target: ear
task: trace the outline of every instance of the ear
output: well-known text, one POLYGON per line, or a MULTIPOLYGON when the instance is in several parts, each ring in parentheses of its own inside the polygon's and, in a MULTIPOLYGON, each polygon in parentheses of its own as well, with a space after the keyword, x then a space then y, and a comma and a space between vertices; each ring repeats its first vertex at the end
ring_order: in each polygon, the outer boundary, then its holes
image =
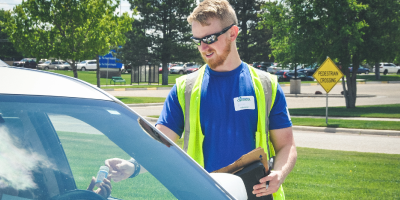
POLYGON ((230 32, 230 38, 232 42, 235 41, 238 36, 239 30, 238 26, 236 25, 235 25, 231 27, 230 32))

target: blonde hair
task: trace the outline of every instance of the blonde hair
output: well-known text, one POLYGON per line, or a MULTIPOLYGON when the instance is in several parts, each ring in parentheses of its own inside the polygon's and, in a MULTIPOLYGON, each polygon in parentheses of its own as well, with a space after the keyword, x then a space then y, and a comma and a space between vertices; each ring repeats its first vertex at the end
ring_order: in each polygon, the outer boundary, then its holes
POLYGON ((225 0, 205 0, 198 5, 187 19, 187 20, 190 25, 194 21, 198 21, 203 26, 207 26, 211 24, 207 22, 208 19, 215 18, 219 19, 221 21, 221 25, 222 27, 226 27, 233 24, 237 25, 238 23, 237 17, 235 12, 229 2, 225 0))

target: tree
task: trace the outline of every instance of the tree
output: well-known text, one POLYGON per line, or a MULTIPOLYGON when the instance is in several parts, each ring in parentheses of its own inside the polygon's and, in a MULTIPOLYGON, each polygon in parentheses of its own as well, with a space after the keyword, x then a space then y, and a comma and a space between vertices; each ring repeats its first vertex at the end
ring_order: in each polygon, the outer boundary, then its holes
POLYGON ((135 20, 132 24, 132 30, 126 33, 126 43, 122 47, 117 49, 117 53, 116 55, 120 62, 131 65, 129 67, 135 66, 139 66, 145 64, 145 60, 149 60, 152 57, 156 57, 148 50, 151 46, 151 38, 146 36, 145 31, 146 31, 143 24, 140 20, 135 20))
MULTIPOLYGON (((18 58, 18 59, 23 57, 22 53, 18 52, 10 41, 8 41, 9 35, 4 32, 2 32, 3 27, 0 27, 0 39, 3 41, 0 41, 0 58, 4 59, 5 58, 18 58)), ((6 11, 2 9, 0 11, 0 21, 4 21, 5 20, 4 16, 6 11)))
POLYGON ((346 83, 343 77, 342 83, 345 98, 346 108, 355 108, 357 91, 356 84, 357 70, 361 62, 377 62, 380 60, 394 59, 395 55, 399 52, 398 36, 400 32, 399 15, 400 5, 398 1, 391 1, 365 0, 358 1, 354 0, 339 0, 335 1, 323 0, 285 0, 278 3, 270 4, 266 4, 267 11, 263 16, 262 27, 266 27, 273 28, 274 36, 270 41, 273 49, 273 54, 278 62, 290 63, 312 63, 316 62, 321 65, 328 55, 333 60, 340 63, 346 78, 346 83), (352 63, 354 72, 350 73, 349 67, 352 63))
POLYGON ((268 41, 272 36, 271 30, 267 29, 257 29, 258 24, 261 20, 261 17, 258 16, 261 11, 261 7, 264 3, 264 1, 258 0, 229 0, 236 13, 238 20, 238 26, 240 27, 241 31, 237 39, 238 52, 242 60, 246 62, 251 63, 257 61, 271 61, 274 59, 268 56, 271 54, 270 46, 268 41))
POLYGON ((125 13, 120 17, 113 15, 120 1, 104 0, 53 0, 49 1, 41 0, 27 0, 16 6, 13 11, 9 11, 6 15, 6 19, 3 24, 6 28, 3 30, 10 35, 10 39, 19 50, 26 52, 38 58, 36 59, 53 57, 62 59, 70 63, 73 69, 74 77, 78 77, 75 64, 76 60, 84 60, 89 58, 93 58, 97 55, 103 55, 107 53, 112 46, 123 45, 125 38, 125 32, 129 31, 133 20, 125 13))
POLYGON ((168 85, 168 63, 176 61, 187 62, 198 56, 198 53, 194 45, 190 40, 191 32, 191 28, 186 19, 195 7, 195 0, 127 0, 131 5, 131 9, 139 12, 142 30, 145 34, 145 37, 149 39, 151 42, 147 49, 143 49, 143 51, 148 51, 150 56, 148 61, 153 63, 161 61, 163 70, 162 79, 162 85, 168 85))

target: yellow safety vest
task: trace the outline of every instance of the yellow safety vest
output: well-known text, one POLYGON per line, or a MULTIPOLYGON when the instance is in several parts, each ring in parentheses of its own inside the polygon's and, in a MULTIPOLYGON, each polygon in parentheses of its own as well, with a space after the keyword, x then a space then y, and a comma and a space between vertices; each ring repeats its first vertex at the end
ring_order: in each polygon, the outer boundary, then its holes
MULTIPOLYGON (((206 66, 204 65, 197 72, 176 79, 177 92, 180 105, 182 109, 185 120, 185 128, 183 148, 197 163, 204 167, 203 145, 204 135, 202 132, 200 122, 200 107, 201 87, 206 66)), ((276 76, 260 70, 258 70, 245 64, 248 68, 250 72, 256 96, 257 102, 258 119, 257 124, 257 132, 255 133, 256 143, 256 148, 261 147, 263 148, 269 158, 275 155, 274 149, 269 137, 268 131, 269 123, 268 116, 275 100, 278 82, 276 76)), ((284 200, 285 198, 282 186, 273 194, 274 200, 284 200)))

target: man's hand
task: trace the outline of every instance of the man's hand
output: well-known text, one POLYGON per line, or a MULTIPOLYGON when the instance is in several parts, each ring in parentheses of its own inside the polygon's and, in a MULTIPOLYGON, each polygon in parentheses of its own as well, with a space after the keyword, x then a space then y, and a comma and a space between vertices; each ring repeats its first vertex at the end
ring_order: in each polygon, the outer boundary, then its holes
POLYGON ((253 188, 253 195, 254 193, 257 197, 264 196, 277 192, 277 191, 282 183, 283 183, 283 180, 281 179, 282 175, 281 176, 282 173, 278 171, 271 171, 271 173, 267 176, 264 177, 260 179, 260 184, 255 185, 253 188), (268 187, 267 185, 267 181, 269 181, 268 187))
POLYGON ((287 128, 270 130, 271 140, 276 152, 276 155, 274 161, 274 165, 273 169, 269 175, 260 179, 260 184, 255 185, 253 188, 253 194, 257 194, 257 197, 262 196, 268 195, 276 192, 284 181, 287 176, 293 168, 295 164, 297 158, 297 154, 291 126, 287 128), (266 184, 267 180, 269 183, 267 188, 266 184))
POLYGON ((93 176, 90 184, 87 189, 87 190, 92 191, 98 194, 106 199, 110 196, 112 187, 111 184, 111 183, 108 179, 104 179, 103 181, 98 187, 95 191, 93 190, 95 185, 96 180, 93 176))
POLYGON ((110 168, 109 176, 107 176, 115 182, 120 182, 118 181, 124 180, 128 178, 134 173, 135 169, 135 165, 129 161, 118 158, 111 158, 113 159, 108 159, 105 161, 105 165, 110 168))

